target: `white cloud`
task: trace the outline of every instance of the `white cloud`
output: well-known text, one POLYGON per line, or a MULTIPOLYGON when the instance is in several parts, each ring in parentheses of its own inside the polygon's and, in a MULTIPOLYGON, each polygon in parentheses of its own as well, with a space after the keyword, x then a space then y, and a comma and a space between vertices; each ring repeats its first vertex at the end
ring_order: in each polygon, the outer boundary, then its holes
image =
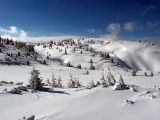
POLYGON ((124 29, 129 32, 133 31, 136 27, 137 26, 135 22, 133 21, 129 22, 126 22, 124 25, 124 29))
POLYGON ((119 23, 112 23, 108 25, 107 28, 106 28, 109 33, 114 34, 118 34, 120 31, 121 27, 119 23))
POLYGON ((57 36, 46 36, 34 37, 28 36, 27 32, 24 30, 20 29, 15 26, 9 26, 11 27, 7 28, 0 27, 0 36, 4 38, 7 38, 20 41, 24 41, 27 42, 25 41, 33 42, 44 41, 57 40, 61 40, 69 38, 79 38, 80 36, 65 35, 57 36))
POLYGON ((100 37, 104 38, 109 41, 112 40, 116 40, 120 39, 119 34, 121 29, 121 25, 118 23, 110 23, 106 28, 106 30, 110 33, 108 34, 100 35, 100 37))
POLYGON ((23 30, 20 30, 19 38, 20 36, 20 38, 24 38, 27 37, 27 33, 23 30))
POLYGON ((7 28, 0 27, 0 33, 3 38, 7 38, 11 39, 12 38, 14 40, 20 40, 25 41, 26 37, 27 37, 27 33, 23 30, 19 29, 15 26, 9 26, 11 27, 7 28))
POLYGON ((13 34, 16 34, 18 31, 16 26, 11 26, 9 31, 7 31, 13 34))

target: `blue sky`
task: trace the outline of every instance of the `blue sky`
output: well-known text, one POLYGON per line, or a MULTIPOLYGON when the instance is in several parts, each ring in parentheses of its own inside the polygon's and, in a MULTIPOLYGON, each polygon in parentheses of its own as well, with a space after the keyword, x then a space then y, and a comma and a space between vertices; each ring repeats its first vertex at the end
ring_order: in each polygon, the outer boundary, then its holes
POLYGON ((38 36, 62 36, 66 35, 75 36, 98 37, 109 37, 117 39, 117 38, 132 39, 160 39, 160 0, 0 0, 0 36, 11 36, 15 34, 19 36, 33 36, 31 37, 38 36))

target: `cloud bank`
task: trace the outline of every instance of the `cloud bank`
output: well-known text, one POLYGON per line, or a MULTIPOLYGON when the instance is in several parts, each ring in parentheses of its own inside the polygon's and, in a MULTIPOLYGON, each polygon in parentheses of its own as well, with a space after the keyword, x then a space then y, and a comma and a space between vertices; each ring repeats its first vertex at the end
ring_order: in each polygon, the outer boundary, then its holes
POLYGON ((7 28, 0 27, 0 33, 1 37, 6 38, 7 38, 15 40, 20 40, 25 41, 27 37, 27 32, 23 31, 25 30, 19 29, 15 26, 9 26, 11 27, 7 28))
POLYGON ((16 27, 17 26, 9 26, 11 27, 7 28, 0 27, 0 36, 4 38, 7 38, 19 41, 30 42, 35 42, 44 41, 57 40, 61 40, 69 38, 78 38, 81 36, 73 36, 69 35, 59 36, 47 36, 33 37, 28 35, 26 31, 16 27))

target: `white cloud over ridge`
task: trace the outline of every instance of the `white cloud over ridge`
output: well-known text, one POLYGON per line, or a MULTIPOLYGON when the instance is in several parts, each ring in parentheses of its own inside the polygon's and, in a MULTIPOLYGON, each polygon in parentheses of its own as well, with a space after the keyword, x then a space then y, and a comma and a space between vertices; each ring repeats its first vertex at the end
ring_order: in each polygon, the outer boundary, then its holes
POLYGON ((27 32, 24 30, 20 29, 15 26, 9 26, 11 27, 7 28, 0 27, 0 36, 4 38, 7 38, 19 41, 30 42, 35 42, 44 41, 57 40, 61 40, 69 38, 79 38, 79 36, 64 35, 62 36, 42 36, 36 37, 28 36, 27 32))
MULTIPOLYGON (((7 32, 14 34, 16 34, 18 31, 16 26, 11 26, 9 31, 7 32)), ((7 30, 6 29, 6 31, 7 31, 7 30)))
POLYGON ((124 30, 129 31, 127 32, 131 32, 136 29, 136 25, 137 26, 135 22, 133 21, 129 22, 126 22, 124 25, 124 30))
POLYGON ((11 27, 7 28, 0 27, 0 34, 3 38, 7 38, 15 40, 20 40, 21 38, 22 42, 23 40, 24 42, 27 37, 27 33, 23 30, 19 29, 15 26, 9 26, 11 27))
POLYGON ((114 34, 118 34, 120 31, 121 27, 119 23, 111 23, 106 27, 108 28, 106 28, 109 33, 114 34))
POLYGON ((108 33, 109 34, 100 35, 100 37, 104 38, 109 41, 112 40, 119 40, 120 39, 119 34, 121 30, 121 25, 118 23, 110 23, 106 28, 106 29, 108 33))

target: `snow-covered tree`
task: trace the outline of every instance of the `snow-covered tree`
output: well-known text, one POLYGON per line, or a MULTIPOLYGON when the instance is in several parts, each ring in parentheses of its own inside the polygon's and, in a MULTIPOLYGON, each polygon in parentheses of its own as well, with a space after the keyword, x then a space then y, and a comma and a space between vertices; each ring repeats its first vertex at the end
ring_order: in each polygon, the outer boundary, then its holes
POLYGON ((136 76, 136 71, 137 73, 136 69, 132 69, 132 73, 131 74, 132 76, 136 76))
POLYGON ((29 80, 29 84, 31 88, 31 89, 35 90, 39 90, 38 89, 43 87, 42 83, 42 79, 39 77, 40 73, 38 69, 37 71, 33 65, 33 68, 30 74, 31 76, 29 80))
POLYGON ((113 90, 122 90, 126 89, 126 86, 123 79, 121 75, 120 76, 119 81, 115 83, 114 88, 113 86, 113 90))
POLYGON ((75 81, 71 79, 70 79, 68 84, 68 88, 74 88, 75 86, 75 81))
POLYGON ((94 81, 92 81, 90 82, 88 87, 91 88, 92 88, 96 87, 96 83, 95 85, 94 81))
POLYGON ((151 70, 150 75, 152 78, 153 76, 153 72, 151 70))
POLYGON ((67 48, 65 48, 65 55, 67 55, 67 48))
POLYGON ((73 49, 73 53, 75 53, 75 46, 73 49))
POLYGON ((69 74, 71 78, 69 81, 68 86, 70 88, 74 88, 76 84, 74 80, 73 81, 73 77, 69 72, 69 74))
POLYGON ((144 75, 145 76, 147 76, 147 72, 145 70, 144 75))
POLYGON ((108 68, 107 81, 109 85, 113 85, 117 82, 116 81, 109 68, 108 68))
POLYGON ((95 66, 94 68, 93 63, 91 63, 90 68, 90 70, 95 70, 95 66))
POLYGON ((57 81, 57 87, 61 88, 62 86, 61 80, 62 82, 60 75, 57 81))
POLYGON ((57 86, 56 79, 53 73, 52 72, 52 77, 51 81, 52 81, 51 85, 52 87, 56 87, 57 86))
POLYGON ((106 81, 103 73, 102 72, 101 84, 103 87, 107 87, 108 84, 107 79, 106 81))

